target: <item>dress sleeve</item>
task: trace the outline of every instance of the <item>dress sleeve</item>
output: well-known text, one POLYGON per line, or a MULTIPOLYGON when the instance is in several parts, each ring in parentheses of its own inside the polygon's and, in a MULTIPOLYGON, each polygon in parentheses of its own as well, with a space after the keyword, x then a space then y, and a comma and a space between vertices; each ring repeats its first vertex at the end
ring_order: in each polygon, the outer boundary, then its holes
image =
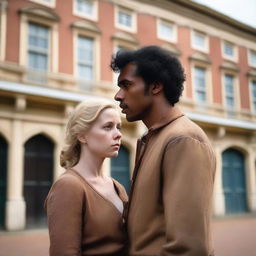
POLYGON ((206 256, 210 255, 210 244, 209 229, 211 213, 211 207, 215 166, 215 156, 210 145, 189 137, 182 137, 170 142, 167 147, 164 155, 163 164, 163 202, 165 215, 166 231, 166 243, 162 246, 162 256, 206 256))
POLYGON ((71 177, 67 176, 59 179, 53 186, 50 191, 45 204, 48 220, 48 224, 50 240, 50 256, 81 256, 82 233, 84 202, 85 198, 83 189, 80 183, 76 179, 75 177, 71 177))

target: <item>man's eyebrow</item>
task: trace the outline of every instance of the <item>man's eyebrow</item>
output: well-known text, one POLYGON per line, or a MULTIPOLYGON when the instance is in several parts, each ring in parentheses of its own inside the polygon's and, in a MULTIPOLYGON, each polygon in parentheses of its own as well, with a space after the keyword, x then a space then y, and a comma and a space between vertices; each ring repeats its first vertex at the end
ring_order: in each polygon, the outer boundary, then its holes
POLYGON ((124 80, 118 81, 118 86, 121 87, 131 83, 131 81, 126 79, 122 79, 124 80))

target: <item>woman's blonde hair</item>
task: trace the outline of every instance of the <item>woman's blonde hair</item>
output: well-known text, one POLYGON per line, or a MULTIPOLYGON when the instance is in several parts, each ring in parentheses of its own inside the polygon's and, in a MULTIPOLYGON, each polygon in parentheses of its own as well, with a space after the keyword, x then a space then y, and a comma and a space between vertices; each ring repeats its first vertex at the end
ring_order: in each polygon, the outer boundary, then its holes
POLYGON ((85 100, 76 106, 75 110, 71 114, 66 127, 65 145, 60 155, 60 165, 66 169, 70 168, 77 164, 79 160, 80 156, 81 149, 80 147, 80 143, 78 139, 78 135, 89 130, 94 121, 96 121, 102 111, 107 108, 112 108, 117 109, 115 104, 107 101, 108 100, 85 100))

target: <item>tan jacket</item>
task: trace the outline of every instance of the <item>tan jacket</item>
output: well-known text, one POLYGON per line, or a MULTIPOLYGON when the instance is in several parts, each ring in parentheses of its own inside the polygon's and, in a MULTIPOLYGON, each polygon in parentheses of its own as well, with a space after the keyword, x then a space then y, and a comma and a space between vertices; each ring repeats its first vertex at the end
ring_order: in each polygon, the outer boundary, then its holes
POLYGON ((136 162, 132 183, 129 207, 125 214, 127 219, 128 234, 130 242, 130 255, 135 256, 156 256, 160 255, 167 256, 205 256, 214 255, 211 244, 210 225, 212 196, 215 170, 215 155, 207 137, 201 128, 177 111, 170 121, 155 128, 150 130, 148 134, 138 141, 137 149, 136 162))
MULTIPOLYGON (((58 179, 52 187, 47 197, 45 205, 47 210, 50 241, 50 256, 71 256, 94 255, 125 255, 119 251, 125 250, 126 236, 122 219, 122 215, 112 203, 100 194, 81 176, 77 172, 72 170, 68 170, 58 179)), ((112 180, 119 196, 123 202, 127 202, 127 196, 123 186, 116 181, 112 180)))

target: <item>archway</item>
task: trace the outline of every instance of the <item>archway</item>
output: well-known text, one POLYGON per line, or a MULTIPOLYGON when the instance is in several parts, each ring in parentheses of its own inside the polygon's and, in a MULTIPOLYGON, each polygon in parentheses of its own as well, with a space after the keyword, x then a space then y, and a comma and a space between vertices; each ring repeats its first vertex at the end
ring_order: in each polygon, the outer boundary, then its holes
POLYGON ((225 201, 225 205, 226 213, 240 213, 248 211, 247 205, 246 188, 245 165, 245 160, 243 154, 237 150, 233 149, 226 149, 222 154, 222 174, 223 186, 225 201))
POLYGON ((0 137, 0 229, 3 229, 5 225, 5 211, 7 183, 7 157, 8 145, 5 139, 1 136, 0 137))
POLYGON ((43 135, 36 135, 27 141, 25 145, 24 178, 24 197, 26 204, 26 224, 28 228, 30 228, 46 226, 46 215, 44 209, 44 201, 51 186, 53 181, 53 155, 54 145, 48 138, 43 135))

